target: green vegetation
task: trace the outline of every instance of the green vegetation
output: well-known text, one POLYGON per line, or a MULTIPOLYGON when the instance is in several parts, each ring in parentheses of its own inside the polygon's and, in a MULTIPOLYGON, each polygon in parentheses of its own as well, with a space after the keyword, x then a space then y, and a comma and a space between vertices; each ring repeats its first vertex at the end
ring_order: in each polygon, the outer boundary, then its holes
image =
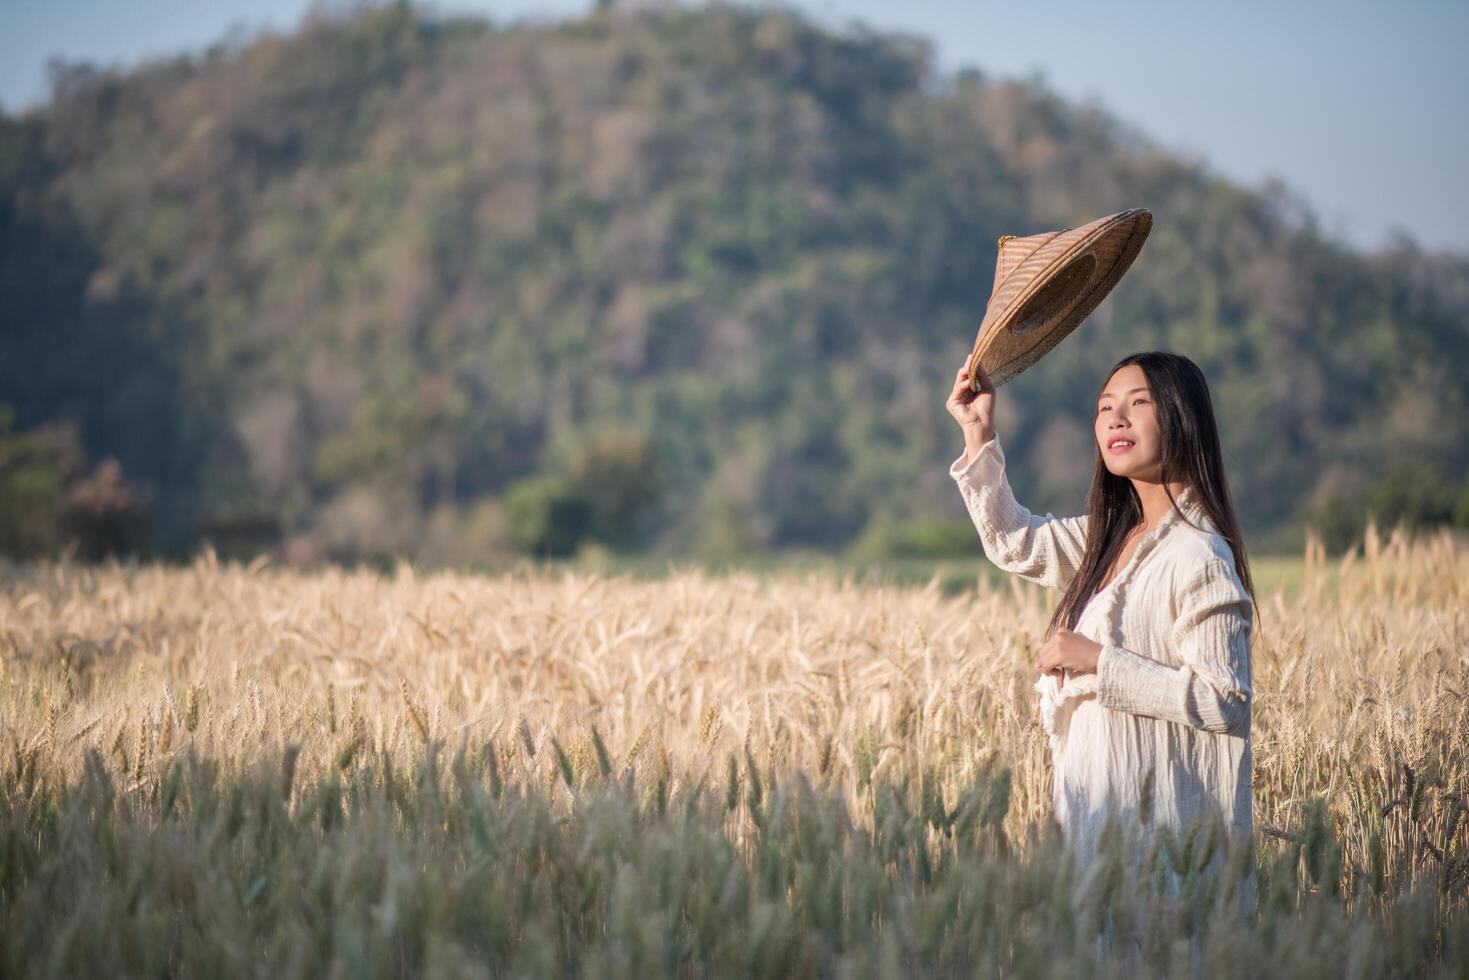
POLYGON ((938 73, 929 47, 914 37, 826 32, 787 10, 750 8, 596 11, 561 24, 516 28, 394 4, 318 15, 287 37, 267 36, 118 73, 63 64, 47 107, 0 123, 0 393, 22 434, 69 421, 87 461, 113 460, 153 502, 150 542, 167 554, 209 537, 240 553, 279 545, 287 555, 338 559, 456 561, 507 553, 559 554, 587 544, 657 555, 727 555, 797 548, 937 556, 972 548, 960 500, 942 471, 960 444, 941 402, 972 341, 992 282, 995 238, 1076 224, 1124 206, 1150 206, 1156 230, 1126 280, 1078 333, 1008 390, 1000 426, 1026 504, 1064 514, 1080 507, 1090 451, 1090 395, 1120 355, 1161 346, 1192 356, 1210 377, 1241 517, 1256 549, 1295 550, 1306 519, 1339 551, 1372 507, 1417 522, 1469 521, 1468 262, 1411 245, 1363 256, 1322 238, 1309 211, 1278 185, 1245 191, 1169 154, 1105 113, 1067 104, 1037 83, 938 73), (1426 460, 1438 466, 1430 476, 1399 469, 1426 460))
POLYGON ((14 410, 0 404, 0 554, 29 558, 64 550, 83 560, 97 560, 107 556, 136 554, 146 549, 149 536, 149 494, 130 484, 115 459, 102 460, 89 474, 84 470, 82 455, 74 425, 56 424, 28 432, 14 432, 14 410))
POLYGON ((924 786, 877 783, 868 788, 870 828, 854 823, 842 799, 801 772, 781 776, 733 756, 675 797, 666 772, 618 771, 605 749, 573 760, 555 743, 557 786, 508 782, 494 741, 445 759, 436 741, 408 769, 343 753, 340 774, 299 781, 294 745, 241 771, 187 751, 155 779, 136 779, 89 748, 82 777, 68 786, 38 778, 34 755, 17 754, 0 798, 0 966, 6 975, 317 975, 685 976, 901 976, 990 973, 1029 977, 1102 972, 1190 973, 1191 942, 1207 976, 1458 975, 1469 963, 1469 918, 1451 874, 1430 874, 1398 891, 1398 868, 1349 869, 1320 799, 1310 802, 1299 830, 1256 849, 1232 847, 1205 823, 1177 835, 1163 827, 1151 847, 1138 849, 1134 824, 1107 837, 1094 874, 1079 871, 1052 824, 1021 854, 1001 826, 1010 803, 1010 770, 992 765, 954 800, 924 786), (1240 915, 1245 873, 1255 902, 1240 915))

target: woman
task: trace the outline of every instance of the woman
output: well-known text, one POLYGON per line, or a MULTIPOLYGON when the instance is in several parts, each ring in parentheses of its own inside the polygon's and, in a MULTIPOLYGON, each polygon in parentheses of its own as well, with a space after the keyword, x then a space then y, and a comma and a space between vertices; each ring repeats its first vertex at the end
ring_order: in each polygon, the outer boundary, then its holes
POLYGON ((1225 478, 1216 424, 1205 378, 1192 360, 1167 352, 1148 352, 1125 357, 1111 370, 1094 408, 1095 462, 1085 515, 1062 518, 1034 516, 1013 497, 994 424, 995 387, 981 368, 977 393, 961 369, 946 407, 962 427, 967 449, 950 467, 991 562, 1028 580, 1064 591, 1038 654, 1041 716, 1053 757, 1055 815, 1082 862, 1090 858, 1109 811, 1147 830, 1164 824, 1181 833, 1196 819, 1222 827, 1234 841, 1252 834, 1251 655, 1254 589, 1225 478))

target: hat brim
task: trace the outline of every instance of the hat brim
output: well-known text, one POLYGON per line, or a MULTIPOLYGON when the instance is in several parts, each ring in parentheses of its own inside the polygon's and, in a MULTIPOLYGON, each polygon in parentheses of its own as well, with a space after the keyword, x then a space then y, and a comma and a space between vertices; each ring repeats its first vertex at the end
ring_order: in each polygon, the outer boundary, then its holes
POLYGON ((1025 371, 1071 333, 1107 296, 1138 255, 1151 229, 1152 215, 1145 209, 1132 209, 1117 214, 1048 259, 1004 309, 988 311, 967 364, 971 389, 978 390, 978 367, 982 365, 996 388, 1025 371))

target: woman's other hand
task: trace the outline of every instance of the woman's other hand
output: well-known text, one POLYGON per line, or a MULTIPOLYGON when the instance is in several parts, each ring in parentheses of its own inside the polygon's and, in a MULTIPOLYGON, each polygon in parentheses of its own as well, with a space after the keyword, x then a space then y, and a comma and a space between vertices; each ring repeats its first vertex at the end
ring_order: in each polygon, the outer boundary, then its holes
POLYGON ((969 382, 968 364, 957 373, 954 387, 946 403, 946 408, 963 429, 967 453, 970 458, 994 435, 994 406, 996 394, 995 387, 981 365, 977 369, 977 377, 980 387, 980 391, 974 391, 969 382))
POLYGON ((1061 671, 1068 671, 1073 674, 1095 673, 1102 645, 1065 628, 1060 628, 1043 643, 1038 653, 1038 666, 1043 674, 1061 676, 1061 671))

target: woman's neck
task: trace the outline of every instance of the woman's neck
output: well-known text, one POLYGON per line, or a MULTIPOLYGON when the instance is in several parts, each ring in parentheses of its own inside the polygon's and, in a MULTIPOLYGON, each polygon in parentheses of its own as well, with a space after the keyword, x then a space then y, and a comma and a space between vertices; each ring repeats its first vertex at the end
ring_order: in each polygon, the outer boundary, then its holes
POLYGON ((1133 478, 1132 483, 1138 495, 1143 514, 1142 520, 1145 528, 1150 530, 1156 527, 1161 519, 1172 509, 1173 505, 1168 495, 1169 490, 1175 500, 1183 496, 1187 485, 1181 482, 1174 482, 1166 484, 1139 480, 1133 478))

